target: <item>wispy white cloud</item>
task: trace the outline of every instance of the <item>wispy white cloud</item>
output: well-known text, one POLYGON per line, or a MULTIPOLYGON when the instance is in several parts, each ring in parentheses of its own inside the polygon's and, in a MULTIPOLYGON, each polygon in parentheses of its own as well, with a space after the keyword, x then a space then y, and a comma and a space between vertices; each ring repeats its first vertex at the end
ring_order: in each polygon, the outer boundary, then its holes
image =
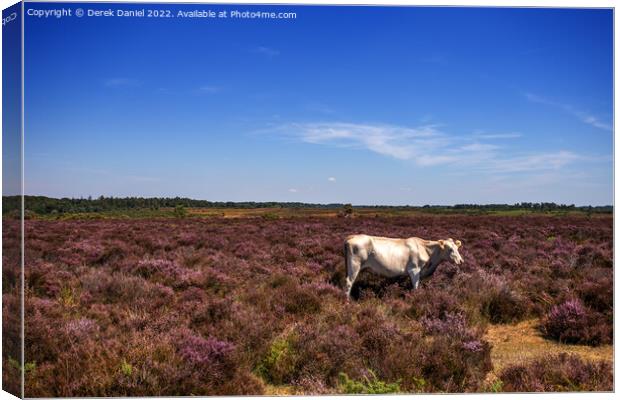
POLYGON ((569 113, 581 120, 582 122, 602 130, 612 131, 613 127, 608 123, 602 121, 594 115, 588 112, 578 109, 571 105, 554 101, 549 99, 532 93, 527 92, 523 94, 530 102, 547 105, 561 109, 568 113, 569 113))
POLYGON ((549 152, 524 155, 502 158, 494 158, 492 163, 486 168, 493 172, 511 173, 518 172, 527 172, 549 170, 558 170, 568 165, 577 161, 593 161, 587 157, 579 155, 573 152, 561 150, 549 152))
POLYGON ((291 193, 297 193, 298 191, 299 190, 294 188, 290 188, 287 190, 291 193))
POLYGON ((406 128, 389 125, 376 125, 344 123, 312 123, 310 124, 292 124, 280 127, 283 132, 287 132, 308 143, 319 144, 327 144, 342 147, 352 147, 365 148, 377 153, 400 159, 411 159, 415 157, 426 142, 433 140, 441 140, 435 126, 429 125, 416 128, 406 128))
POLYGON ((499 148, 500 147, 496 145, 477 142, 472 143, 464 145, 459 148, 459 150, 463 151, 474 152, 481 152, 479 153, 493 151, 499 148))
POLYGON ((140 82, 134 79, 126 78, 109 78, 105 80, 104 81, 104 86, 112 88, 129 87, 133 87, 137 86, 141 83, 140 82))
POLYGON ((512 139, 521 138, 523 135, 519 133, 514 132, 512 133, 499 133, 493 134, 479 133, 475 133, 474 136, 475 138, 484 140, 505 139, 512 139))
POLYGON ((411 161, 422 167, 445 166, 466 167, 468 171, 475 171, 493 173, 511 173, 553 170, 557 170, 567 165, 580 161, 593 161, 593 159, 579 155, 573 152, 560 149, 551 151, 531 153, 516 153, 505 147, 487 141, 492 139, 517 137, 516 134, 481 135, 470 137, 450 135, 440 129, 440 125, 426 125, 415 127, 406 127, 382 124, 360 124, 335 122, 333 123, 300 123, 283 125, 277 128, 278 133, 290 136, 307 143, 346 148, 363 149, 399 160, 411 161))
POLYGON ((336 182, 336 178, 334 177, 329 177, 327 180, 330 182, 336 182))
POLYGON ((276 49, 264 46, 258 46, 253 49, 253 52, 265 55, 271 57, 272 57, 280 55, 280 51, 276 49))
POLYGON ((597 128, 605 130, 612 131, 613 129, 611 125, 603 122, 601 121, 596 117, 583 112, 576 112, 576 115, 580 117, 584 123, 590 124, 591 125, 597 128))

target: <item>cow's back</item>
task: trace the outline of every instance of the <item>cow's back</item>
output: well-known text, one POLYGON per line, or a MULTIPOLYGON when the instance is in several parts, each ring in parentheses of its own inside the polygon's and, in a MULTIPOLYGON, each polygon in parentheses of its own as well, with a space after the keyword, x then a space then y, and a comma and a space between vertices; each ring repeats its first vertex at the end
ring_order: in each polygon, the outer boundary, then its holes
POLYGON ((370 260, 379 267, 386 270, 391 275, 400 274, 404 273, 407 264, 410 258, 411 250, 405 239, 390 238, 384 237, 371 237, 373 252, 370 260))
POLYGON ((362 263, 362 268, 369 268, 382 275, 389 276, 396 276, 404 274, 408 261, 409 263, 411 250, 406 239, 393 238, 364 235, 352 235, 347 238, 346 243, 351 249, 351 255, 358 257, 362 263))

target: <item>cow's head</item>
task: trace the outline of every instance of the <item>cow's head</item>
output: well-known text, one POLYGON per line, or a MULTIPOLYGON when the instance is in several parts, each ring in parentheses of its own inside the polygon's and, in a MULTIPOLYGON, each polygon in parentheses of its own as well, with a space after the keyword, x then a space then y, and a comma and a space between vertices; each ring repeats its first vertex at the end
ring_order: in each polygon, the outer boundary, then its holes
POLYGON ((464 261, 458 250, 461 245, 461 241, 459 240, 454 241, 452 238, 445 240, 439 240, 438 242, 441 249, 441 257, 443 260, 450 261, 458 265, 459 265, 464 261))

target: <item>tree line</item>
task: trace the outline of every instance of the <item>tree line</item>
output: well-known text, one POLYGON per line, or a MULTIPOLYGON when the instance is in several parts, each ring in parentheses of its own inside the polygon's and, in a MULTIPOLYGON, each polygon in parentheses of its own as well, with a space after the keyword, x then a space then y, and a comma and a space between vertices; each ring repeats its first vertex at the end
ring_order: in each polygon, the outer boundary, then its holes
MULTIPOLYGON (((43 196, 24 196, 25 209, 36 214, 43 214, 93 212, 140 209, 146 209, 157 210, 163 208, 175 208, 180 206, 190 208, 313 208, 320 209, 379 208, 385 209, 408 210, 420 209, 429 211, 438 210, 455 210, 505 211, 514 210, 551 211, 613 212, 613 206, 580 206, 561 204, 550 202, 535 203, 525 202, 512 204, 465 204, 447 205, 397 206, 356 205, 337 203, 324 204, 296 202, 223 202, 193 199, 181 197, 112 197, 100 196, 96 198, 54 198, 43 196)), ((21 208, 21 196, 3 196, 3 214, 21 208)))
MULTIPOLYGON (((43 196, 24 196, 24 209, 39 214, 66 213, 93 212, 144 209, 158 210, 164 208, 175 208, 179 206, 190 208, 311 208, 341 208, 343 204, 323 204, 292 202, 223 202, 193 199, 182 197, 153 197, 149 198, 139 197, 112 197, 100 196, 96 198, 54 198, 43 196)), ((3 196, 3 213, 21 209, 21 196, 3 196)))

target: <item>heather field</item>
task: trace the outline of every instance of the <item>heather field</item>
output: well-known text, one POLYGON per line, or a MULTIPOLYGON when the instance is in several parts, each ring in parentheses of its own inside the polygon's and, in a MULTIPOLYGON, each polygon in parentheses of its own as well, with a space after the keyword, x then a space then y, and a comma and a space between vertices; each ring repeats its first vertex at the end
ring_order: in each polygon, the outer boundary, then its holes
MULTIPOLYGON (((350 217, 297 217, 191 218, 26 220, 25 376, 26 397, 81 396, 372 393, 406 392, 613 391, 611 356, 613 308, 613 221, 611 215, 582 216, 470 216, 448 215, 378 216, 368 215, 350 217), (452 238, 463 241, 460 252, 465 261, 460 267, 445 263, 413 293, 408 279, 385 279, 362 272, 353 290, 353 301, 347 302, 343 293, 345 273, 343 238, 356 232, 393 237, 452 238), (531 352, 531 346, 546 346, 552 353, 531 352), (502 347, 502 342, 525 344, 502 347)), ((19 279, 10 262, 5 262, 3 293, 5 311, 17 302, 14 289, 19 279)), ((15 256, 16 240, 5 227, 4 244, 5 261, 15 256)), ((4 312, 5 338, 15 337, 19 326, 4 312)), ((6 377, 17 376, 19 365, 11 358, 3 360, 6 377)))

